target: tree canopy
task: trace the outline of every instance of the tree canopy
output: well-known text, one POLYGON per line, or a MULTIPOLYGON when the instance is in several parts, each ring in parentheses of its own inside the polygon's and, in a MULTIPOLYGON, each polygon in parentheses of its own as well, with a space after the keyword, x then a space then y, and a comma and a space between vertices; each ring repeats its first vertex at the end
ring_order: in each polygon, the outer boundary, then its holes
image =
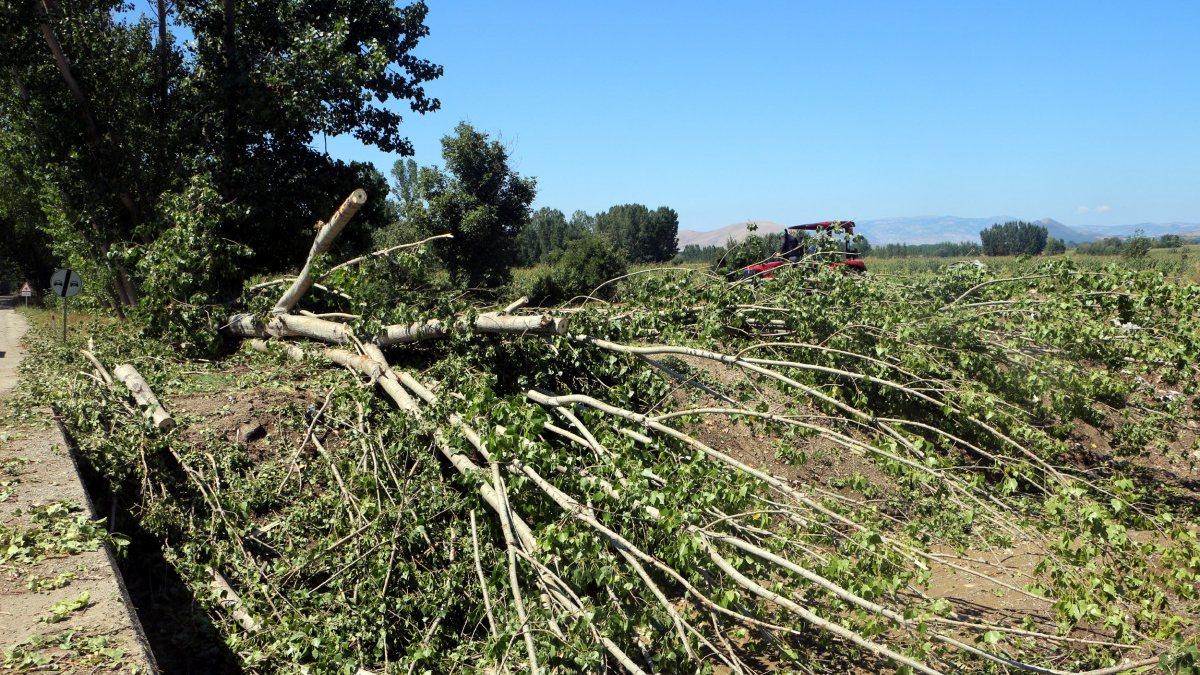
POLYGON ((319 136, 345 134, 385 151, 411 155, 411 144, 401 134, 402 116, 382 103, 397 99, 419 114, 438 109, 439 101, 426 95, 423 84, 441 75, 441 67, 411 54, 428 32, 424 2, 397 7, 389 0, 265 0, 253 3, 219 0, 158 5, 158 17, 129 17, 119 0, 14 2, 0 4, 0 207, 0 218, 21 223, 22 231, 43 233, 58 260, 92 274, 117 306, 134 304, 140 294, 135 257, 173 225, 167 204, 175 204, 197 177, 205 177, 222 200, 236 205, 212 234, 252 248, 243 273, 291 266, 308 245, 304 232, 354 187, 374 186, 374 205, 358 216, 372 226, 389 217, 382 200, 387 184, 370 165, 339 162, 313 147, 319 136))
POLYGON ((418 199, 408 202, 404 212, 408 225, 428 234, 452 233, 454 238, 437 242, 437 249, 453 278, 473 286, 497 286, 507 282, 510 269, 517 259, 517 237, 530 218, 530 205, 536 193, 536 180, 519 176, 508 167, 508 153, 504 146, 462 121, 456 127, 454 133, 442 139, 443 157, 446 168, 426 167, 420 169, 416 187, 418 199))
POLYGON ((1048 235, 1047 227, 1022 221, 1011 221, 1001 224, 995 224, 980 232, 983 253, 988 256, 1019 255, 1023 254, 1034 255, 1040 254, 1046 246, 1048 235))
POLYGON ((570 243, 585 236, 594 230, 594 218, 582 211, 576 211, 569 221, 561 210, 545 207, 534 212, 529 222, 522 230, 518 237, 518 264, 526 266, 548 261, 553 255, 565 250, 570 243))
POLYGON ((630 262, 665 262, 675 257, 678 249, 678 214, 671 208, 662 206, 652 211, 643 204, 625 204, 612 207, 606 211, 596 215, 596 231, 607 236, 618 245, 626 249, 630 262))

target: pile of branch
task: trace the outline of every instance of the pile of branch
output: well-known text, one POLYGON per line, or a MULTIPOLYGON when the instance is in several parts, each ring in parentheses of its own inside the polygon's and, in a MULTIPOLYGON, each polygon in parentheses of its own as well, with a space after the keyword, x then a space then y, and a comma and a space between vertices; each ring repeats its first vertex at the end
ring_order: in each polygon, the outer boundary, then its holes
MULTIPOLYGON (((512 606, 530 673, 544 670, 538 635, 564 636, 564 625, 580 625, 613 662, 632 674, 655 670, 654 645, 633 635, 609 635, 593 617, 597 600, 566 581, 539 538, 540 524, 526 520, 528 502, 514 498, 506 479, 517 477, 541 499, 603 543, 608 555, 619 561, 646 602, 668 619, 671 637, 695 662, 714 661, 737 673, 755 671, 728 632, 734 626, 774 641, 797 639, 810 629, 897 666, 928 675, 959 668, 959 658, 978 659, 1007 668, 1058 675, 1067 671, 1028 663, 969 643, 984 632, 995 631, 1045 644, 1085 643, 1128 652, 1134 646, 1073 638, 1019 626, 972 621, 961 607, 945 615, 920 615, 907 606, 890 607, 850 590, 786 551, 804 548, 787 533, 814 529, 850 545, 868 528, 785 479, 739 460, 667 421, 680 416, 717 415, 750 418, 814 432, 850 452, 881 456, 932 478, 931 484, 945 487, 962 508, 976 509, 991 527, 1019 534, 1006 513, 978 488, 823 423, 744 407, 698 408, 653 415, 625 409, 592 396, 528 391, 527 401, 564 420, 565 428, 547 422, 541 435, 520 440, 527 446, 562 441, 596 457, 612 478, 593 477, 605 494, 618 504, 633 481, 666 484, 648 465, 636 475, 620 472, 601 436, 576 411, 591 409, 610 422, 605 431, 630 437, 649 450, 686 462, 691 452, 757 488, 756 499, 779 527, 771 532, 751 524, 748 515, 712 509, 695 515, 682 532, 670 530, 653 504, 638 504, 635 516, 659 538, 687 537, 699 549, 705 566, 702 570, 682 569, 666 561, 584 498, 554 484, 555 472, 515 458, 498 459, 485 439, 498 430, 450 411, 438 385, 390 364, 382 349, 473 331, 501 335, 566 336, 580 347, 636 359, 654 355, 682 355, 717 362, 798 392, 848 423, 870 428, 916 458, 922 452, 901 429, 909 420, 881 419, 785 374, 790 370, 818 370, 835 377, 894 389, 957 413, 1009 452, 1002 455, 933 428, 964 452, 1000 464, 1017 462, 1037 468, 1048 486, 1072 481, 1021 443, 980 419, 954 409, 947 400, 899 381, 794 361, 782 362, 674 346, 634 346, 568 333, 569 319, 551 314, 513 315, 519 303, 497 312, 389 326, 373 335, 357 336, 348 324, 295 311, 313 280, 313 259, 326 251, 367 197, 360 189, 351 195, 318 232, 303 267, 266 319, 242 313, 231 316, 224 329, 228 335, 249 338, 255 351, 270 351, 274 342, 292 359, 319 359, 353 371, 380 389, 400 411, 430 428, 436 451, 475 491, 497 521, 506 558, 509 603, 490 597, 476 558, 489 625, 497 631, 496 608, 512 606), (905 652, 929 637, 949 651, 918 658, 905 652), (851 624, 855 612, 889 626, 872 636, 851 624), (714 596, 717 590, 733 586, 740 598, 732 603, 714 596), (321 344, 318 348, 281 340, 300 337, 321 344), (833 606, 851 610, 834 616, 833 606)), ((881 551, 862 555, 895 556, 920 569, 934 562, 952 566, 998 588, 1026 592, 1008 583, 886 536, 881 551)), ((122 367, 117 373, 156 422, 166 414, 136 371, 122 367)), ((220 592, 235 619, 248 631, 261 628, 244 610, 226 581, 220 592)), ((1087 671, 1090 675, 1116 673, 1157 663, 1157 657, 1126 660, 1116 667, 1087 671)))

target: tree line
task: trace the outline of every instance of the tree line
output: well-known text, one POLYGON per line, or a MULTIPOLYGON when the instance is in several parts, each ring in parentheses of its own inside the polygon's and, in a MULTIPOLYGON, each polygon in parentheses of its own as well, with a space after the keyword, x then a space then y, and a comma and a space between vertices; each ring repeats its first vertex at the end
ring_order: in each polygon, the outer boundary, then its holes
POLYGON ((1081 244, 1076 248, 1077 253, 1091 255, 1118 255, 1128 257, 1143 257, 1152 249, 1160 248, 1165 249, 1181 248, 1189 242, 1183 236, 1175 234, 1168 234, 1155 237, 1147 237, 1139 230, 1131 237, 1108 237, 1092 242, 1081 244))
MULTIPOLYGON (((309 247, 311 229, 356 187, 371 196, 329 256, 338 260, 433 234, 453 234, 430 247, 450 280, 464 288, 495 288, 509 283, 514 266, 606 253, 594 273, 629 263, 667 261, 676 253, 678 216, 674 209, 622 203, 595 215, 532 208, 537 180, 512 171, 506 147, 465 122, 441 140, 441 166, 419 166, 402 131, 401 114, 379 102, 398 101, 418 115, 435 111, 441 106, 423 87, 443 74, 442 67, 413 54, 429 32, 424 2, 397 5, 389 0, 262 1, 251 11, 229 0, 198 5, 158 2, 153 12, 133 15, 117 0, 5 4, 0 14, 0 282, 10 288, 26 278, 44 287, 54 266, 70 266, 88 278, 86 301, 105 303, 122 317, 131 311, 159 333, 163 320, 200 322, 206 309, 234 299, 248 278, 288 271, 309 247), (389 180, 371 164, 336 160, 323 150, 325 137, 346 134, 380 150, 401 155, 389 180)), ((580 285, 560 273, 555 292, 580 285)))
POLYGON ((1044 226, 1022 221, 1011 221, 1001 224, 994 224, 980 232, 982 254, 989 256, 1024 255, 1038 255, 1046 248, 1048 240, 1048 229, 1044 226))
POLYGON ((870 256, 880 258, 942 257, 957 257, 976 256, 981 254, 982 248, 979 244, 971 242, 948 242, 943 242, 927 244, 912 244, 894 243, 872 246, 870 250, 870 256))
POLYGON ((517 238, 519 264, 527 266, 551 261, 574 241, 589 236, 599 236, 621 250, 627 260, 634 263, 665 262, 675 257, 678 244, 678 214, 669 207, 661 206, 653 210, 642 204, 621 204, 594 215, 578 210, 568 219, 562 211, 552 208, 544 208, 537 210, 517 238))

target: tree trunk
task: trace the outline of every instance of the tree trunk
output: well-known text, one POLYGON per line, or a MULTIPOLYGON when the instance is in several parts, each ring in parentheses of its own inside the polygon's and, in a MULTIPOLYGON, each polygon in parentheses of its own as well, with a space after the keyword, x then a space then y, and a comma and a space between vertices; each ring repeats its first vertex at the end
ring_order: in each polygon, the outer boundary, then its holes
MULTIPOLYGON (((51 27, 49 14, 44 4, 38 3, 38 7, 42 14, 41 33, 52 54, 56 66, 76 103, 79 114, 85 125, 88 138, 99 164, 103 165, 103 159, 99 154, 102 142, 102 138, 94 116, 91 111, 87 96, 71 71, 70 63, 51 27)), ((122 190, 118 192, 119 199, 131 217, 131 223, 137 223, 139 219, 139 211, 131 193, 122 190)), ((102 175, 100 180, 108 182, 102 175)))
POLYGON ((315 257, 327 251, 341 231, 367 200, 367 193, 361 189, 355 189, 344 201, 326 224, 318 231, 304 265, 292 284, 279 299, 272 310, 272 314, 279 315, 289 312, 313 284, 312 273, 312 265, 315 257))
POLYGON ((564 317, 554 317, 547 315, 529 315, 513 316, 494 313, 479 314, 471 323, 465 318, 461 318, 450 324, 437 320, 407 324, 388 325, 375 337, 374 342, 382 346, 415 342, 428 339, 442 338, 453 330, 472 330, 483 333, 504 334, 564 334, 568 327, 568 319, 564 317))
POLYGON ((226 198, 232 198, 234 190, 233 179, 235 173, 235 157, 237 153, 236 130, 236 110, 238 100, 236 82, 237 75, 235 41, 235 13, 234 0, 222 0, 223 13, 222 52, 223 56, 222 93, 224 98, 222 111, 223 153, 221 172, 223 179, 221 188, 226 198))
POLYGON ((145 380, 133 365, 127 364, 121 364, 114 369, 113 375, 125 384, 136 401, 146 409, 145 414, 151 420, 155 427, 161 430, 168 430, 175 426, 175 421, 163 407, 145 380))

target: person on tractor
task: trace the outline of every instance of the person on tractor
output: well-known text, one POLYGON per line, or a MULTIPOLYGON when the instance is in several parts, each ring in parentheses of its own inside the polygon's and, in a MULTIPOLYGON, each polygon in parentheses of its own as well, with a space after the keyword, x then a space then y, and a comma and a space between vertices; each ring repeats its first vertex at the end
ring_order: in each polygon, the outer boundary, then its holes
POLYGON ((824 221, 824 222, 786 227, 783 233, 779 252, 770 260, 743 268, 742 277, 759 276, 771 279, 774 269, 787 265, 796 265, 803 262, 826 263, 829 267, 851 272, 866 272, 866 267, 856 246, 854 233, 855 223, 851 221, 824 221), (842 241, 834 242, 836 236, 842 241), (810 237, 807 232, 814 232, 810 237))

